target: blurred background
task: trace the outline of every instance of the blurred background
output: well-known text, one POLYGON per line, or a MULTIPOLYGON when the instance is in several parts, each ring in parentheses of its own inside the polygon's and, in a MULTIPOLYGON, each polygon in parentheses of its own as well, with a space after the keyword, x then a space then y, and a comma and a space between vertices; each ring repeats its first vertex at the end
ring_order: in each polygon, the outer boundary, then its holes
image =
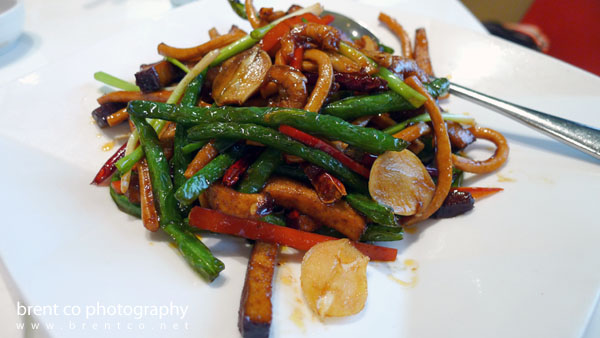
POLYGON ((600 0, 505 0, 495 1, 461 0, 466 7, 482 22, 491 33, 545 53, 600 76, 600 58, 598 54, 600 50, 600 0))

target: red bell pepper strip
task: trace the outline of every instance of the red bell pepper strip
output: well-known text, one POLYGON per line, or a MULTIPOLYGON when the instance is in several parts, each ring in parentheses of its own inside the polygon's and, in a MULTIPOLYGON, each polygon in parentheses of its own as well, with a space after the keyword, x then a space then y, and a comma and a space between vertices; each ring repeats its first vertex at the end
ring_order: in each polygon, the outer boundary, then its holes
POLYGON ((334 16, 329 14, 329 15, 322 16, 320 19, 321 20, 321 24, 325 25, 329 25, 331 23, 335 20, 335 18, 334 16))
POLYGON ((294 50, 294 54, 293 58, 290 63, 290 66, 300 71, 301 71, 303 59, 304 49, 303 47, 298 47, 294 50))
POLYGON ((115 192, 120 195, 123 195, 123 192, 121 190, 121 181, 119 180, 115 181, 112 181, 111 184, 112 187, 115 192))
POLYGON ((478 199, 494 194, 498 192, 503 191, 503 188, 485 187, 456 187, 458 188, 453 188, 453 190, 465 192, 469 192, 473 198, 477 200, 478 199))
MULTIPOLYGON (((194 206, 189 215, 189 224, 197 228, 214 232, 232 235, 260 241, 285 245, 299 250, 306 251, 316 244, 330 240, 336 240, 337 238, 302 231, 290 228, 275 225, 261 221, 239 218, 223 214, 217 211, 194 206)), ((395 261, 397 254, 396 249, 356 242, 351 242, 357 249, 374 261, 395 261)))
POLYGON ((324 141, 309 134, 303 132, 297 129, 287 125, 282 125, 278 128, 280 132, 296 140, 309 146, 320 150, 330 155, 341 163, 357 173, 367 178, 369 178, 370 171, 362 165, 352 159, 336 148, 324 141))
POLYGON ((275 26, 263 37, 262 42, 262 46, 263 50, 269 52, 277 45, 280 40, 294 25, 302 23, 305 20, 309 22, 317 23, 326 25, 330 23, 334 20, 334 17, 330 15, 325 16, 321 18, 311 13, 305 13, 305 14, 287 19, 281 22, 275 26))
POLYGON ((100 184, 108 178, 115 172, 116 168, 115 163, 124 156, 127 143, 125 143, 108 159, 100 169, 90 184, 96 184, 96 185, 100 184))

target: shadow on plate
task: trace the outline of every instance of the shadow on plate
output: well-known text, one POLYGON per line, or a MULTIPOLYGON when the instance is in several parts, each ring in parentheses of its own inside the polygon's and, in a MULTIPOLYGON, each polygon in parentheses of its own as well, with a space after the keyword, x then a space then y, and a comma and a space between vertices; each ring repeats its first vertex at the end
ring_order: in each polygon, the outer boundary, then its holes
POLYGON ((24 32, 19 38, 10 45, 0 50, 0 69, 7 66, 16 61, 20 59, 33 50, 36 45, 39 45, 39 40, 34 35, 30 33, 24 32))
POLYGON ((530 147, 550 153, 585 161, 591 164, 600 164, 600 162, 591 156, 552 139, 541 138, 528 136, 504 131, 503 133, 509 142, 509 147, 512 140, 530 147))
POLYGON ((118 4, 126 2, 128 0, 93 0, 83 4, 83 8, 91 10, 97 7, 102 5, 103 3, 112 2, 118 4))

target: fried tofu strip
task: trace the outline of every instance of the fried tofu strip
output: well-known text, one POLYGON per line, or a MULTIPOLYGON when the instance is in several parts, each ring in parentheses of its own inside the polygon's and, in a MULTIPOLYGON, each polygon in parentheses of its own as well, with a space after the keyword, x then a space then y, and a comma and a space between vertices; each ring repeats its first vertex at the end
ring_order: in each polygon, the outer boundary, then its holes
POLYGON ((279 248, 277 244, 266 243, 257 241, 253 248, 247 269, 245 281, 240 304, 238 327, 243 337, 248 338, 268 337, 272 318, 272 304, 271 300, 272 290, 272 282, 279 248))
POLYGON ((265 215, 269 214, 273 209, 274 204, 272 199, 269 195, 264 193, 250 194, 244 194, 220 184, 213 184, 207 191, 207 198, 210 208, 221 212, 225 214, 242 218, 254 219, 256 220, 265 215))
POLYGON ((315 190, 308 187, 296 181, 284 178, 272 178, 262 191, 270 194, 274 198, 275 203, 289 209, 297 209, 298 211, 311 217, 318 222, 324 225, 335 229, 355 241, 359 240, 366 227, 365 219, 354 210, 349 204, 344 201, 339 201, 332 204, 326 204, 321 201, 315 190))
MULTIPOLYGON (((249 261, 240 304, 238 325, 241 335, 246 338, 257 337, 268 337, 272 316, 272 305, 271 301, 272 283, 279 248, 278 244, 255 242, 249 261)), ((211 208, 231 216, 254 219, 258 219, 262 215, 270 212, 273 207, 273 200, 266 194, 244 194, 219 184, 214 184, 207 190, 206 197, 211 208)))

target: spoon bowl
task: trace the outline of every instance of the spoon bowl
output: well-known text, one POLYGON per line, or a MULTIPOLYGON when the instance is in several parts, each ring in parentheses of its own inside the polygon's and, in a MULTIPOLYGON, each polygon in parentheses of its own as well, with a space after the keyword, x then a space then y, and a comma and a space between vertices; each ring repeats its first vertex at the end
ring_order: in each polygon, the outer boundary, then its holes
POLYGON ((350 38, 353 40, 358 39, 364 35, 371 37, 376 43, 380 42, 378 38, 371 32, 368 29, 352 19, 342 14, 325 10, 321 13, 324 15, 332 15, 335 19, 330 25, 340 30, 350 38))

